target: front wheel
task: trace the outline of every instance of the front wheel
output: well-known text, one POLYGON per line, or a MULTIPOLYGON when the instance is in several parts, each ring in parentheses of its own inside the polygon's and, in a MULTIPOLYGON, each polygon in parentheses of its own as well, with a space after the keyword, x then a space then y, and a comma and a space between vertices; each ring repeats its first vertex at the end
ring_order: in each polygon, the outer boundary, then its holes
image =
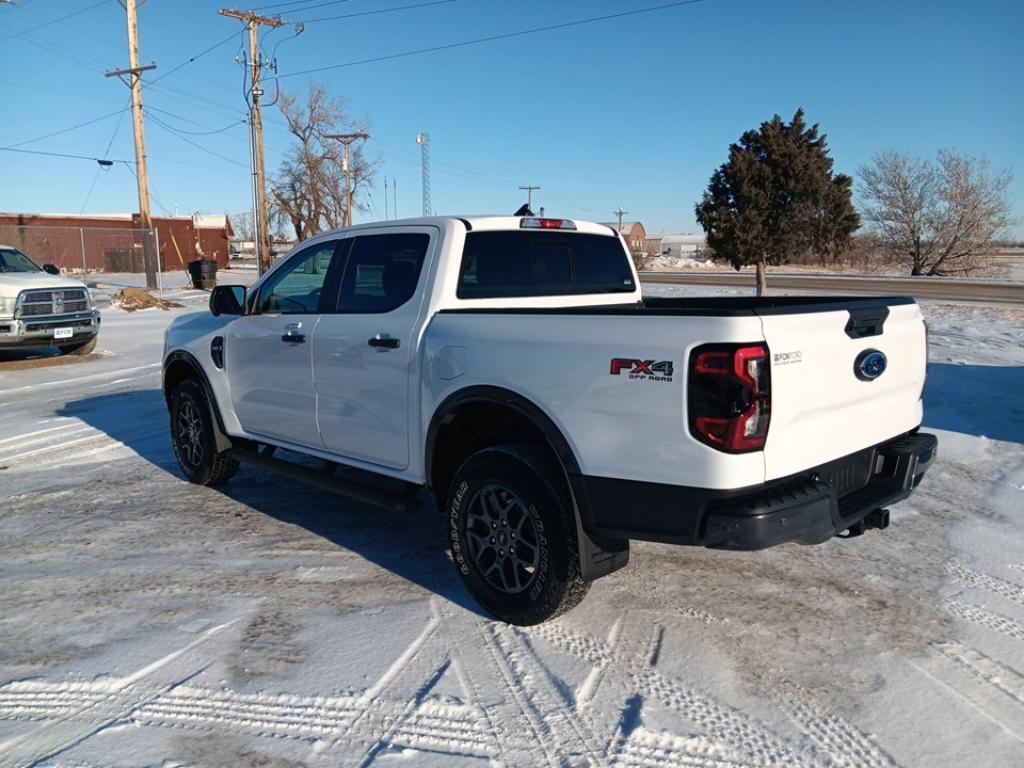
POLYGON ((505 444, 481 450, 467 459, 455 474, 446 509, 450 551, 459 574, 478 602, 496 617, 511 624, 530 625, 547 621, 575 607, 586 595, 590 584, 581 578, 574 512, 556 463, 537 447, 527 444, 505 444))
POLYGON ((196 380, 190 379, 181 383, 174 391, 170 408, 172 441, 175 455, 182 470, 188 480, 197 484, 211 486, 227 481, 234 475, 239 466, 238 462, 217 451, 210 408, 203 388, 196 380))

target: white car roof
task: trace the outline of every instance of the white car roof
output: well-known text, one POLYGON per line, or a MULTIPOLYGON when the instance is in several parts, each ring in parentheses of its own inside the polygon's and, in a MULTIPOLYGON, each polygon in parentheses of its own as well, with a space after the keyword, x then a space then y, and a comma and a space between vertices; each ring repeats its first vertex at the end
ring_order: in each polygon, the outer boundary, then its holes
MULTIPOLYGON (((468 215, 466 216, 441 216, 400 219, 363 223, 347 228, 333 230, 322 235, 372 228, 433 225, 440 226, 459 221, 469 225, 469 231, 493 231, 521 229, 521 218, 530 218, 565 219, 566 217, 549 216, 539 217, 500 216, 496 215, 468 215)), ((568 219, 575 224, 577 232, 618 237, 618 233, 608 225, 573 219, 568 219)))

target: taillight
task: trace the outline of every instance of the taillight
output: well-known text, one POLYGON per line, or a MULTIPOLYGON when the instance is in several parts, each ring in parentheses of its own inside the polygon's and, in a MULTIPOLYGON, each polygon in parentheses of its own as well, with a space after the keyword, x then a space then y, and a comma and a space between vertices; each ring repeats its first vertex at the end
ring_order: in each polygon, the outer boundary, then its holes
POLYGON ((928 376, 929 356, 930 352, 929 348, 930 340, 930 331, 928 323, 926 320, 923 321, 925 333, 925 374, 920 393, 919 400, 923 400, 927 384, 928 376))
POLYGON ((520 223, 521 228, 534 229, 545 229, 576 230, 577 228, 575 222, 565 219, 559 219, 532 217, 523 217, 520 223))
POLYGON ((690 355, 688 390, 688 412, 691 433, 700 441, 722 451, 736 453, 763 449, 768 430, 770 418, 770 371, 767 345, 763 344, 750 345, 707 345, 696 348, 690 355))

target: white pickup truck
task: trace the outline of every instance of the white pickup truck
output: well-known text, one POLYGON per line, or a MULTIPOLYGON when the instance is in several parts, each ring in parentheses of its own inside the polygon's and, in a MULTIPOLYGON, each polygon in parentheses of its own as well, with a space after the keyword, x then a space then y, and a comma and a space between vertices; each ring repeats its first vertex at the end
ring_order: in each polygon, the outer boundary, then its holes
POLYGON ((81 282, 62 276, 57 268, 49 264, 41 266, 13 246, 0 245, 0 349, 57 347, 63 354, 88 355, 94 349, 101 319, 99 310, 93 307, 88 288, 81 282))
POLYGON ((517 216, 417 219, 356 226, 304 241, 249 289, 221 285, 211 294, 210 311, 179 317, 166 332, 163 377, 175 453, 187 478, 210 486, 230 479, 241 461, 276 470, 385 506, 409 507, 428 489, 443 512, 451 558, 469 590, 496 617, 519 625, 545 621, 580 602, 591 581, 625 565, 630 539, 753 550, 787 542, 810 544, 888 526, 887 505, 909 496, 936 455, 937 438, 919 431, 926 374, 926 328, 912 298, 813 297, 645 299, 621 235, 602 224, 517 216), (324 462, 321 468, 275 455, 280 448, 324 462))

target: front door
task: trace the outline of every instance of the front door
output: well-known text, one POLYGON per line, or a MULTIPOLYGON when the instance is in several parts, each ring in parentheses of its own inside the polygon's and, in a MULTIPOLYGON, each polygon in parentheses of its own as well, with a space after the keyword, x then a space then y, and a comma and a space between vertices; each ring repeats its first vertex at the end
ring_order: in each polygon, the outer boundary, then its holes
POLYGON ((322 314, 322 304, 333 301, 334 292, 330 287, 340 266, 338 254, 346 240, 334 239, 313 244, 289 257, 288 261, 273 272, 260 287, 250 313, 235 320, 228 326, 225 342, 225 363, 235 412, 247 433, 303 446, 323 448, 316 421, 316 397, 313 385, 311 362, 314 332, 322 314))
POLYGON ((417 291, 437 228, 411 227, 400 230, 360 233, 354 238, 344 271, 336 313, 323 315, 314 335, 313 368, 318 401, 318 423, 326 447, 333 453, 401 470, 409 465, 410 380, 413 375, 413 333, 422 309, 423 291, 417 291))

